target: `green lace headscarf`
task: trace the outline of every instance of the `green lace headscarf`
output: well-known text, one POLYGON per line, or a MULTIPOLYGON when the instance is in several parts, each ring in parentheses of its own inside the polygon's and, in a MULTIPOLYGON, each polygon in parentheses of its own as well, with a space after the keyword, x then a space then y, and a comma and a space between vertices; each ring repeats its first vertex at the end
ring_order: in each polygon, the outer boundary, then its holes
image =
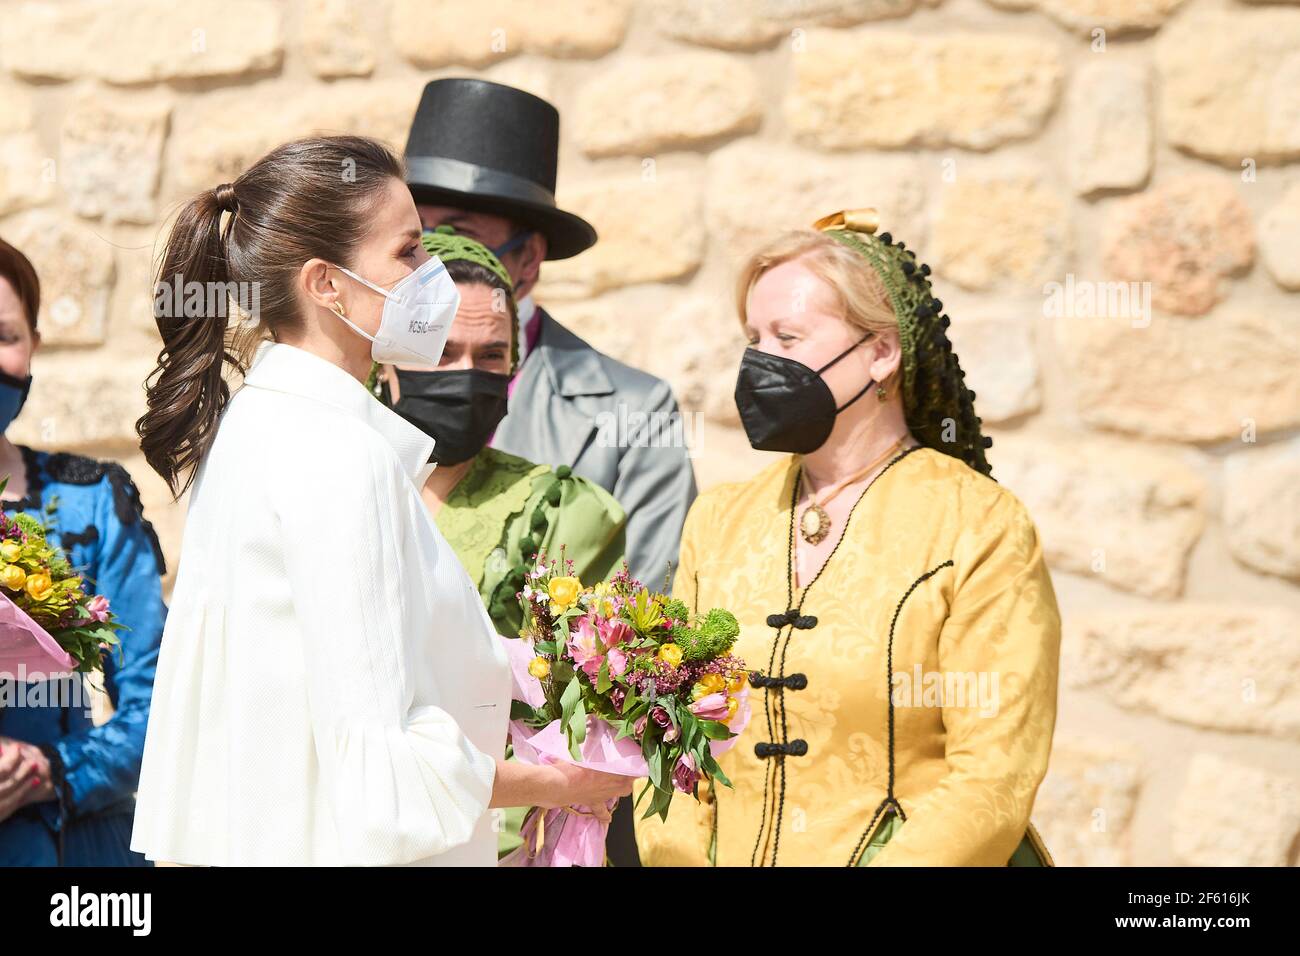
MULTIPOLYGON (((514 284, 508 272, 498 258, 483 244, 466 236, 456 233, 454 227, 448 224, 438 225, 432 232, 423 232, 421 242, 428 253, 444 263, 456 260, 470 261, 482 265, 502 280, 506 293, 510 298, 512 316, 510 321, 511 369, 516 369, 519 361, 519 345, 513 293, 514 284)), ((379 366, 376 362, 372 366, 366 385, 372 393, 378 395, 378 382, 379 366)))
POLYGON ((963 461, 975 470, 991 477, 991 469, 984 453, 993 440, 982 435, 974 407, 975 392, 965 386, 963 372, 946 332, 951 320, 942 313, 942 301, 933 296, 929 279, 930 270, 900 241, 896 243, 888 232, 875 235, 878 222, 875 209, 856 209, 834 213, 815 222, 814 227, 862 256, 881 279, 898 322, 902 355, 902 399, 907 425, 919 443, 963 461))

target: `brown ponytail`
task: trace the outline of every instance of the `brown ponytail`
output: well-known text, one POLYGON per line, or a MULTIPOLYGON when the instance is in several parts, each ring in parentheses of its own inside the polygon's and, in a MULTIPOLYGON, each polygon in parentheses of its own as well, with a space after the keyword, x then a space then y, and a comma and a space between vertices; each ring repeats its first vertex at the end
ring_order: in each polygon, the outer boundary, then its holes
POLYGON ((186 316, 182 301, 159 308, 158 293, 174 287, 178 277, 181 283, 225 283, 229 280, 220 221, 222 211, 212 190, 187 202, 174 224, 158 270, 155 300, 155 319, 164 344, 155 370, 146 384, 148 412, 136 423, 146 461, 167 481, 173 493, 179 497, 178 475, 195 467, 211 443, 219 415, 230 394, 222 375, 225 352, 226 323, 222 316, 186 316))
POLYGON ((231 391, 223 375, 227 364, 244 373, 254 343, 302 322, 294 289, 301 265, 314 257, 349 266, 355 249, 366 233, 368 214, 381 199, 392 178, 402 178, 402 164, 381 144, 361 137, 339 136, 298 140, 274 149, 234 181, 196 196, 183 207, 171 231, 157 271, 155 289, 155 318, 163 343, 156 368, 146 383, 147 412, 135 423, 145 458, 178 498, 188 488, 213 439, 231 391), (241 331, 227 320, 232 297, 247 310, 251 286, 256 324, 241 331), (197 309, 188 289, 201 289, 197 309))

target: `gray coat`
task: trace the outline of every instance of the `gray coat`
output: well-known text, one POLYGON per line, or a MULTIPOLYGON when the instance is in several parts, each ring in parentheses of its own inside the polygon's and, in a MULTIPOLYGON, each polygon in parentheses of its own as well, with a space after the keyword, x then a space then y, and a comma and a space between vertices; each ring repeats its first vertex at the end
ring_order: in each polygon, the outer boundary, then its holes
POLYGON ((676 569, 681 532, 687 511, 696 495, 696 484, 676 401, 667 382, 603 355, 540 309, 540 332, 534 351, 527 356, 510 400, 508 413, 495 433, 492 446, 536 462, 571 466, 575 473, 601 485, 617 499, 627 514, 628 565, 632 574, 653 591, 663 588, 667 569, 676 569))

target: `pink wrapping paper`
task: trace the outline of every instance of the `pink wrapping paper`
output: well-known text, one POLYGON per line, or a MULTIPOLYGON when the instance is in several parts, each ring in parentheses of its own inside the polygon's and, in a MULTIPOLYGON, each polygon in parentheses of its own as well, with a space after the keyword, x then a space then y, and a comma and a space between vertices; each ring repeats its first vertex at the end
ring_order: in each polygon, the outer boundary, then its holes
MULTIPOLYGON (((531 810, 521 830, 524 844, 499 862, 500 866, 534 867, 603 866, 608 825, 590 814, 591 807, 579 806, 570 809, 531 810), (532 855, 538 823, 543 827, 544 843, 539 853, 532 855)), ((558 720, 536 730, 516 720, 509 724, 515 758, 533 765, 547 765, 562 761, 609 773, 641 778, 648 776, 648 768, 639 743, 634 737, 617 738, 617 730, 601 718, 588 716, 586 738, 580 748, 583 760, 574 761, 558 720)), ((513 697, 535 707, 546 703, 540 681, 528 673, 528 663, 535 657, 530 640, 504 638, 512 673, 513 697)), ((748 723, 751 714, 747 688, 739 696, 740 706, 728 727, 736 735, 726 741, 710 741, 710 750, 715 759, 733 746, 748 723)), ((617 800, 607 806, 612 810, 617 800)))
POLYGON ((75 670, 75 662, 60 646, 57 641, 9 598, 0 593, 0 678, 25 680, 29 682, 63 676, 75 670))

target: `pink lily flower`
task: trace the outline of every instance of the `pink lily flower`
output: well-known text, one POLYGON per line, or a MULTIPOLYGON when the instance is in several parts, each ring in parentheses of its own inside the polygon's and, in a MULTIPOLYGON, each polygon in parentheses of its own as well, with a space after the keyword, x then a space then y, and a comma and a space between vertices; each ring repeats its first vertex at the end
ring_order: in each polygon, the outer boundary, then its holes
POLYGON ((584 616, 579 622, 577 629, 571 632, 567 644, 568 651, 575 663, 593 680, 597 678, 603 657, 598 633, 589 616, 584 616))
POLYGON ((633 630, 626 622, 618 619, 602 619, 597 623, 603 643, 608 648, 612 648, 622 644, 633 635, 633 630))

